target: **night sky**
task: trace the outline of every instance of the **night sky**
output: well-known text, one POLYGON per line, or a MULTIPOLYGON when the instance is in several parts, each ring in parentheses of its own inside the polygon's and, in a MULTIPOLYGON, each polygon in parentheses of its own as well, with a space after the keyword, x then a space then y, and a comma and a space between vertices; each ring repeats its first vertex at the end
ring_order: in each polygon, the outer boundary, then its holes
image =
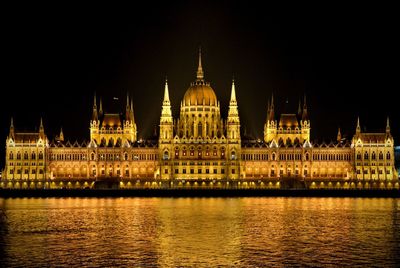
MULTIPOLYGON (((261 138, 266 117, 267 102, 273 91, 276 103, 276 112, 297 112, 298 100, 306 94, 312 130, 312 140, 329 141, 336 138, 338 126, 350 138, 354 134, 357 116, 359 115, 363 131, 384 131, 388 115, 391 120, 392 133, 398 145, 400 138, 400 115, 394 95, 398 88, 399 59, 398 18, 394 7, 357 5, 291 6, 274 6, 243 2, 184 1, 171 4, 152 2, 146 6, 141 5, 127 7, 91 6, 13 6, 2 9, 2 85, 0 113, 1 125, 0 140, 4 143, 12 115, 17 130, 34 130, 38 128, 40 117, 43 117, 46 132, 51 140, 63 126, 65 138, 73 141, 89 140, 89 126, 94 92, 103 99, 103 107, 106 112, 124 112, 127 91, 133 98, 135 117, 138 128, 138 137, 150 137, 159 120, 165 78, 167 75, 174 117, 178 116, 180 102, 190 82, 194 81, 198 58, 198 46, 202 47, 205 78, 211 85, 221 103, 221 114, 227 115, 232 76, 235 78, 242 132, 246 128, 247 134, 261 138)), ((0 152, 4 157, 4 144, 0 152)), ((0 163, 4 165, 2 156, 0 163)))

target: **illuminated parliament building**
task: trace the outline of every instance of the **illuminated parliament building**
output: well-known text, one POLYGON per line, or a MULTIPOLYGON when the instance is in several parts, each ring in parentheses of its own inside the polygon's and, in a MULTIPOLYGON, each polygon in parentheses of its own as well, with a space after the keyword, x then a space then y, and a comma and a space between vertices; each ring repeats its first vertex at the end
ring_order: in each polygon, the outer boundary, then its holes
POLYGON ((179 117, 174 118, 172 113, 167 80, 165 81, 164 96, 162 101, 158 140, 138 140, 133 108, 133 100, 127 99, 124 113, 104 113, 101 100, 94 98, 92 114, 90 122, 90 142, 71 143, 65 139, 62 131, 52 142, 48 140, 42 120, 38 132, 18 132, 12 119, 6 143, 6 162, 0 181, 0 188, 58 189, 113 188, 125 189, 144 188, 247 188, 285 189, 289 188, 326 189, 382 189, 399 188, 398 174, 395 168, 394 143, 388 119, 386 123, 386 131, 381 133, 366 133, 362 131, 358 119, 351 141, 342 139, 339 129, 336 142, 317 144, 310 141, 311 124, 305 98, 296 113, 276 115, 273 96, 268 103, 263 140, 253 140, 242 138, 240 129, 241 125, 234 81, 232 83, 227 119, 221 116, 221 107, 216 95, 210 84, 205 80, 200 53, 196 78, 190 85, 181 101, 179 117))

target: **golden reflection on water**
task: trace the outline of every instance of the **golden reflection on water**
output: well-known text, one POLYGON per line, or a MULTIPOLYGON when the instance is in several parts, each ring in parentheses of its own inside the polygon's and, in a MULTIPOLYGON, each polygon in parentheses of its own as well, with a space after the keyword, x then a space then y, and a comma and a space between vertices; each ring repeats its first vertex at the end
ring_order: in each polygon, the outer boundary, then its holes
POLYGON ((0 217, 0 251, 2 263, 9 267, 28 266, 72 266, 76 267, 123 266, 158 266, 162 267, 201 266, 239 266, 248 267, 273 266, 278 267, 311 265, 316 266, 363 266, 367 265, 390 266, 400 263, 400 216, 398 199, 350 198, 41 198, 21 198, 17 199, 0 199, 0 207, 3 211, 0 217))

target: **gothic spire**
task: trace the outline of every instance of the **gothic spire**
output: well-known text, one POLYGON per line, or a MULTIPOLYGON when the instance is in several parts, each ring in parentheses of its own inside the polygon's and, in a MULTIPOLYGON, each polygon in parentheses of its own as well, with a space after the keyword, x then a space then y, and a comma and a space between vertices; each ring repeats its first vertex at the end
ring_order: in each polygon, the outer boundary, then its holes
POLYGON ((9 132, 9 136, 10 138, 14 138, 14 130, 13 117, 11 117, 10 128, 9 132))
POLYGON ((100 98, 99 109, 99 114, 101 117, 103 113, 102 102, 102 98, 100 98))
POLYGON ((204 75, 202 67, 201 56, 201 47, 199 47, 199 59, 197 73, 197 80, 203 80, 204 76, 204 75))
POLYGON ((340 142, 342 138, 341 132, 340 128, 338 128, 337 139, 338 142, 340 142))
POLYGON ((231 93, 231 97, 230 101, 231 103, 234 102, 236 103, 237 102, 236 97, 235 88, 234 79, 232 79, 232 86, 231 93))
POLYGON ((127 96, 126 105, 126 109, 129 109, 129 94, 127 91, 127 96))
POLYGON ((44 129, 42 117, 40 119, 39 133, 42 138, 44 138, 44 129))
POLYGON ((60 130, 59 139, 60 141, 64 141, 64 136, 62 126, 60 130))
POLYGON ((359 116, 357 119, 357 122, 356 133, 361 133, 360 120, 359 116))
POLYGON ((301 99, 299 98, 298 112, 296 113, 298 113, 298 117, 301 117, 302 112, 301 105, 301 99))
POLYGON ((96 102, 96 94, 95 92, 94 97, 93 110, 92 115, 92 119, 93 121, 97 121, 98 119, 97 105, 96 102))
POLYGON ((163 100, 164 104, 166 102, 170 102, 169 96, 169 92, 167 78, 165 80, 164 98, 163 100))
POLYGON ((304 102, 303 107, 302 120, 304 121, 308 120, 308 113, 307 108, 306 95, 304 95, 304 102))
POLYGON ((274 121, 274 101, 273 92, 272 94, 271 101, 271 105, 269 106, 268 117, 268 121, 274 121))
POLYGON ((390 126, 389 117, 387 117, 387 118, 386 133, 389 134, 390 134, 390 126))

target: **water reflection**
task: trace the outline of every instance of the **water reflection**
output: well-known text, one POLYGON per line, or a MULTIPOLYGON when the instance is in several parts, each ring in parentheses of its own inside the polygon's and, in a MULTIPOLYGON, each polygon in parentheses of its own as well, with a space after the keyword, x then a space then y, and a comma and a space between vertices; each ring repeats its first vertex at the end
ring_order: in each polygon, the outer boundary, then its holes
POLYGON ((36 199, 22 198, 18 199, 0 199, 0 207, 4 212, 0 218, 0 251, 2 263, 9 267, 30 266, 72 266, 76 267, 123 266, 155 267, 208 266, 242 266, 247 267, 272 266, 279 267, 312 265, 317 267, 336 266, 396 266, 400 261, 400 216, 398 199, 306 198, 102 198, 50 198, 36 199))

